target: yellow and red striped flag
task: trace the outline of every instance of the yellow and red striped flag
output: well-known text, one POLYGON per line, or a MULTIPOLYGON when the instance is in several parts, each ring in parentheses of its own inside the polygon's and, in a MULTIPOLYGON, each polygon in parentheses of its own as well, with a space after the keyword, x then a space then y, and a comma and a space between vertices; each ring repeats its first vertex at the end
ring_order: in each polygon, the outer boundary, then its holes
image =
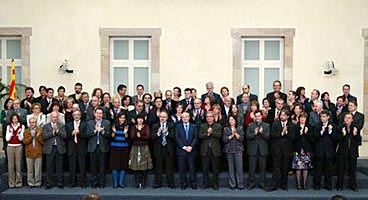
POLYGON ((10 84, 9 91, 9 98, 11 99, 15 99, 16 97, 15 79, 16 78, 15 69, 14 59, 12 59, 11 68, 10 82, 9 86, 10 84))

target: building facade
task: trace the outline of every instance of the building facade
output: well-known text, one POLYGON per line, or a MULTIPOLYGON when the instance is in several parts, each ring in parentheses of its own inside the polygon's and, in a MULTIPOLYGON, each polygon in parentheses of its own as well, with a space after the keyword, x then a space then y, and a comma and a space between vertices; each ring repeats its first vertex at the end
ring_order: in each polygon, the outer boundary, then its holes
POLYGON ((308 97, 312 89, 317 88, 322 92, 328 91, 334 103, 337 96, 342 94, 342 85, 346 83, 351 84, 351 93, 358 97, 359 109, 368 116, 368 39, 368 0, 318 1, 301 1, 289 0, 273 1, 233 0, 229 1, 213 0, 160 0, 156 1, 142 0, 131 1, 125 0, 76 0, 51 1, 33 0, 0 0, 0 73, 3 81, 8 82, 10 69, 10 59, 15 58, 17 81, 38 88, 39 84, 54 87, 64 85, 67 89, 67 93, 72 93, 74 82, 82 82, 86 91, 91 92, 93 88, 100 87, 105 91, 116 93, 115 88, 118 83, 125 83, 128 87, 129 94, 134 94, 136 83, 143 83, 148 91, 171 89, 175 86, 197 88, 199 94, 204 93, 206 81, 213 81, 217 92, 223 86, 229 87, 232 97, 240 94, 242 83, 250 83, 252 92, 262 97, 272 89, 272 80, 282 79, 284 92, 299 86, 306 86, 308 97), (57 69, 66 58, 75 73, 62 73, 57 69), (330 75, 323 74, 332 60, 337 71, 330 75))

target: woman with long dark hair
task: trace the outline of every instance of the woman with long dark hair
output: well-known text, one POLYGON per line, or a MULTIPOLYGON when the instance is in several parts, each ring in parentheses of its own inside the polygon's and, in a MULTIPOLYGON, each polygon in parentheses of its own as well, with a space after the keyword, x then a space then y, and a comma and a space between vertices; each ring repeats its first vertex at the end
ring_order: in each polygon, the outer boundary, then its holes
POLYGON ((112 128, 111 154, 110 161, 110 165, 112 170, 113 184, 113 188, 119 187, 124 188, 124 181, 126 173, 126 170, 128 170, 129 151, 128 134, 129 127, 127 124, 127 117, 125 113, 120 113, 117 115, 116 122, 112 128))

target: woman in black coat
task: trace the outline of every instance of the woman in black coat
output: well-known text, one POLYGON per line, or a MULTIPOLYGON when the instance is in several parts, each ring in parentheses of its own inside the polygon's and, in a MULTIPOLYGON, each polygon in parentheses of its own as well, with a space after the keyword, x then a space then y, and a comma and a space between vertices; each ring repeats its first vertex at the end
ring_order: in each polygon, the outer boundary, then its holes
POLYGON ((302 112, 299 117, 299 121, 295 129, 295 135, 293 149, 293 154, 292 169, 296 169, 297 188, 298 190, 302 189, 306 190, 307 188, 308 171, 311 167, 312 146, 311 145, 312 132, 312 128, 310 128, 306 122, 308 116, 306 113, 302 112), (303 188, 301 182, 302 175, 303 177, 303 188))

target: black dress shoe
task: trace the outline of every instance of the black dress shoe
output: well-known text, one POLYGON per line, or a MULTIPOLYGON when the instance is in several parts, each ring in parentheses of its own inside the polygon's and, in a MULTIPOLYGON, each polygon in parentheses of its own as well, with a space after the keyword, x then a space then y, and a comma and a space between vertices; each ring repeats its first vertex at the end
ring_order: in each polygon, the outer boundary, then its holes
POLYGON ((62 189, 64 188, 64 185, 58 185, 59 188, 62 189))
POLYGON ((105 188, 105 184, 100 184, 100 188, 105 188))
POLYGON ((356 187, 350 187, 351 190, 355 192, 358 192, 360 190, 356 187))
POLYGON ((72 187, 72 188, 77 186, 77 183, 71 183, 70 187, 72 187))
POLYGON ((213 184, 213 189, 215 190, 219 190, 219 188, 218 184, 213 184))
POLYGON ((272 187, 267 191, 271 192, 272 191, 276 191, 277 189, 277 187, 272 187))
POLYGON ((263 185, 259 185, 259 188, 265 191, 269 190, 268 189, 267 187, 263 185))
POLYGON ((247 189, 250 190, 252 190, 256 187, 253 185, 249 185, 247 189))
POLYGON ((51 185, 46 185, 45 189, 50 189, 54 186, 51 185))
POLYGON ((94 188, 98 188, 100 186, 99 183, 93 183, 92 186, 94 188))
POLYGON ((203 185, 202 190, 207 189, 211 188, 210 187, 209 185, 203 185))
POLYGON ((342 188, 338 187, 335 189, 338 191, 342 191, 342 188))
POLYGON ((281 190, 288 191, 288 188, 285 186, 283 186, 279 188, 283 189, 281 190))
POLYGON ((83 188, 87 188, 87 185, 85 184, 80 184, 80 187, 83 188))
POLYGON ((331 191, 331 187, 326 187, 328 186, 325 187, 323 188, 329 191, 331 191))
POLYGON ((188 187, 184 184, 181 184, 180 188, 183 190, 184 190, 188 187))
POLYGON ((197 186, 198 185, 194 184, 192 186, 191 184, 191 188, 194 190, 197 190, 197 186))
POLYGON ((162 186, 162 184, 156 184, 152 187, 156 189, 157 188, 161 188, 162 186))
POLYGON ((168 187, 172 189, 175 189, 175 185, 173 184, 169 184, 168 187))

